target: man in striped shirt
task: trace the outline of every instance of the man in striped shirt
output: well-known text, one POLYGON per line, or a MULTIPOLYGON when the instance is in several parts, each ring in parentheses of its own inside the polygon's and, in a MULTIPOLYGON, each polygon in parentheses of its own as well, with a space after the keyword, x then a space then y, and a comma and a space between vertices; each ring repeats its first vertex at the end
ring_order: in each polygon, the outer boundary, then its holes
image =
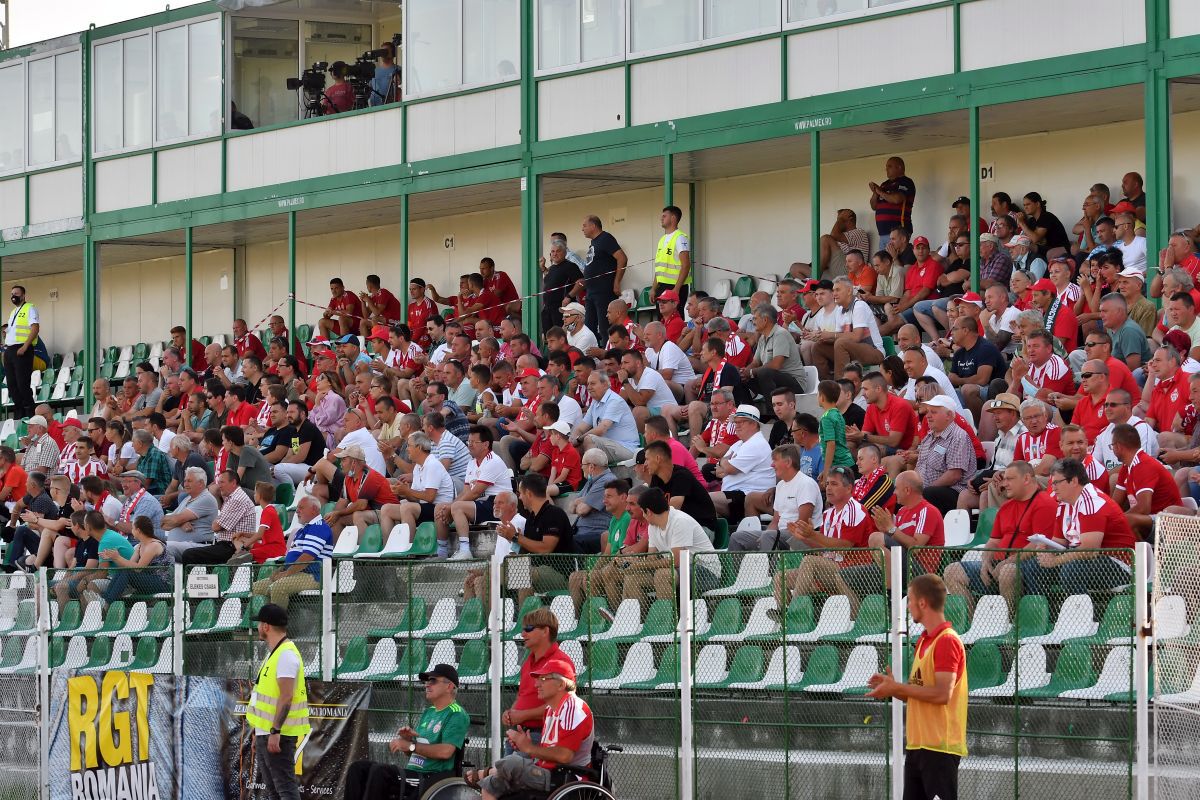
POLYGON ((86 437, 81 437, 74 445, 73 452, 75 458, 65 465, 62 471, 73 484, 80 484, 86 476, 96 475, 104 479, 109 478, 106 466, 94 455, 91 440, 86 437))
POLYGON ((255 582, 252 588, 253 594, 268 596, 271 602, 286 609, 292 596, 308 590, 320 589, 322 562, 332 557, 333 547, 333 535, 329 525, 321 518, 319 501, 309 494, 300 500, 296 513, 303 526, 295 533, 291 546, 285 555, 285 566, 278 568, 268 577, 255 582))
POLYGON ((239 485, 239 477, 233 469, 225 469, 217 477, 218 492, 223 499, 220 512, 212 525, 216 540, 212 545, 190 548, 185 551, 180 559, 185 565, 202 564, 223 564, 236 554, 232 539, 238 533, 251 534, 256 532, 254 502, 239 485))

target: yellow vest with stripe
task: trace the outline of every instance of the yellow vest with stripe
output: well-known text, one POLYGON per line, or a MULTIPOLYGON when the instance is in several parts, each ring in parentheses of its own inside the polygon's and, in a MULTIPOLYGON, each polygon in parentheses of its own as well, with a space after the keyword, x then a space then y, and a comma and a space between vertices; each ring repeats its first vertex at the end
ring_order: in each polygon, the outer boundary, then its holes
MULTIPOLYGON (((673 232, 662 236, 658 242, 655 259, 655 283, 668 285, 673 287, 677 282, 682 265, 676 246, 677 240, 685 234, 679 229, 673 232)), ((692 285, 692 275, 690 271, 684 285, 692 285)))
MULTIPOLYGON (((270 732, 275 723, 280 690, 276 674, 279 656, 286 651, 294 652, 299 660, 300 654, 295 644, 289 640, 285 640, 271 654, 260 669, 259 676, 246 711, 246 721, 256 730, 270 732)), ((299 737, 310 732, 308 709, 303 664, 301 658, 301 666, 296 677, 293 695, 287 719, 281 729, 281 735, 299 737)))
MULTIPOLYGON (((966 756, 966 728, 968 697, 967 675, 964 662, 962 677, 954 682, 949 701, 946 705, 934 704, 910 698, 906 705, 906 749, 921 749, 961 756, 966 756)), ((923 655, 918 651, 915 655, 909 678, 910 685, 931 686, 935 683, 934 653, 938 641, 944 637, 958 638, 958 634, 948 626, 927 644, 923 655)))
POLYGON ((18 310, 13 321, 16 333, 16 344, 23 344, 31 339, 32 332, 31 325, 29 321, 29 313, 32 306, 30 303, 23 303, 18 310))

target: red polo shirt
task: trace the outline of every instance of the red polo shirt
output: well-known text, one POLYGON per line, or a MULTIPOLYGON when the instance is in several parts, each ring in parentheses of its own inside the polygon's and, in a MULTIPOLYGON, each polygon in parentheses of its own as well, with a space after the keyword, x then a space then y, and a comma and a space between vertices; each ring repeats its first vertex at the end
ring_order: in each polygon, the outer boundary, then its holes
MULTIPOLYGON (((530 674, 534 672, 542 673, 555 672, 572 676, 576 671, 570 657, 563 652, 557 643, 552 643, 549 649, 541 659, 534 659, 532 653, 528 653, 522 664, 518 692, 513 708, 518 711, 535 708, 544 704, 538 697, 536 682, 530 674)), ((531 718, 522 724, 526 728, 542 729, 543 720, 531 718)))
POLYGON ((508 303, 519 299, 519 296, 512 281, 505 271, 495 271, 490 279, 485 279, 484 288, 489 291, 503 303, 508 303))
POLYGON ((236 340, 234 344, 239 357, 242 358, 248 355, 252 355, 263 361, 266 357, 266 352, 260 339, 250 331, 245 336, 236 340))
POLYGON ((1181 367, 1175 375, 1154 385, 1146 418, 1154 419, 1153 426, 1158 432, 1169 431, 1177 415, 1181 413, 1189 401, 1188 377, 1181 367))
MULTIPOLYGON (((897 529, 909 536, 924 534, 928 536, 925 548, 941 548, 945 546, 943 517, 940 511, 928 501, 923 500, 914 507, 899 507, 895 517, 897 529)), ((927 573, 936 573, 942 555, 939 550, 930 549, 918 551, 917 558, 927 573)))
POLYGON ((685 324, 680 314, 676 313, 668 317, 663 317, 662 322, 666 329, 667 338, 671 341, 677 343, 685 327, 685 324))
POLYGON ((582 481, 582 474, 581 457, 578 451, 573 446, 569 445, 561 449, 552 448, 550 452, 552 471, 566 470, 565 480, 573 489, 577 489, 582 481))
POLYGON ((874 403, 868 404, 862 430, 866 433, 884 436, 888 436, 897 431, 901 431, 902 435, 896 446, 900 449, 908 449, 912 447, 918 426, 918 419, 915 411, 907 401, 888 392, 885 408, 881 411, 874 403))
POLYGON ((1106 361, 1109 371, 1109 382, 1111 387, 1125 390, 1130 393, 1131 398, 1140 398, 1141 390, 1128 367, 1123 361, 1111 356, 1106 361))
POLYGON ((1178 487, 1171 472, 1158 461, 1139 449, 1128 465, 1123 465, 1118 474, 1116 488, 1126 491, 1127 505, 1131 507, 1136 501, 1136 495, 1148 491, 1152 493, 1150 514, 1155 514, 1172 505, 1181 505, 1182 501, 1178 487))
POLYGON ((370 296, 371 301, 376 305, 382 305, 382 315, 385 320, 387 325, 391 325, 401 321, 401 303, 390 291, 385 288, 381 288, 377 294, 370 296))
POLYGON ((336 298, 332 297, 328 307, 331 311, 338 312, 347 313, 353 316, 356 322, 360 322, 362 318, 362 307, 359 298, 352 292, 344 290, 343 294, 336 298))
POLYGON ((430 298, 424 297, 419 301, 408 304, 407 323, 411 329, 413 341, 427 350, 431 342, 426 329, 426 321, 436 313, 436 306, 430 298))
POLYGON ((1094 444, 1097 436, 1109 425, 1108 421, 1104 414, 1104 401, 1111 392, 1111 387, 1109 392, 1098 401, 1094 401, 1090 395, 1082 394, 1071 418, 1072 423, 1079 425, 1084 429, 1089 444, 1094 444))

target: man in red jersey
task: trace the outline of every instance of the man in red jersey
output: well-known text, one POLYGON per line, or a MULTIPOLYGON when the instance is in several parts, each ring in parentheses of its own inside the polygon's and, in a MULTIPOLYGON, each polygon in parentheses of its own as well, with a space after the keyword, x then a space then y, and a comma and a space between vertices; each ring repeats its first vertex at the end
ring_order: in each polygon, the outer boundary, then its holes
POLYGON ((232 331, 235 338, 234 344, 239 359, 249 355, 253 355, 261 360, 266 358, 266 351, 261 340, 249 332, 247 322, 239 317, 232 322, 232 331))
POLYGON ((330 340, 338 338, 357 329, 363 315, 362 307, 358 297, 345 289, 344 283, 340 277, 334 277, 329 282, 331 297, 329 305, 318 322, 319 333, 330 340))
POLYGON ((1064 459, 1056 464, 1052 472, 1053 485, 1059 501, 1052 540, 1065 549, 1042 551, 1034 558, 1026 558, 1021 565, 1024 594, 1045 594, 1057 582, 1068 595, 1110 590, 1130 582, 1130 554, 1125 552, 1107 553, 1093 552, 1098 549, 1132 549, 1136 540, 1126 516, 1118 504, 1091 484, 1082 463, 1073 459, 1064 459))
POLYGON ((506 313, 519 315, 522 309, 518 293, 511 279, 506 272, 496 270, 494 259, 485 256, 480 262, 479 272, 483 279, 483 286, 501 303, 507 304, 504 308, 499 310, 498 318, 502 318, 506 313))
POLYGON ((1080 425, 1070 424, 1063 427, 1061 431, 1060 445, 1064 459, 1069 458, 1078 460, 1084 464, 1089 479, 1098 490, 1111 496, 1110 487, 1111 483, 1109 474, 1105 468, 1103 462, 1089 452, 1090 448, 1085 431, 1080 425))
POLYGON ((1180 492, 1172 474, 1162 463, 1150 457, 1142 448, 1139 432, 1130 424, 1116 425, 1112 433, 1112 450, 1122 463, 1111 498, 1122 508, 1128 510, 1125 516, 1133 530, 1144 540, 1149 540, 1153 531, 1154 516, 1168 507, 1182 505, 1180 492))
POLYGON ((1159 433, 1172 430, 1175 421, 1187 405, 1189 398, 1187 375, 1182 368, 1181 354, 1172 347, 1165 345, 1158 348, 1149 362, 1150 375, 1157 379, 1153 386, 1147 411, 1144 417, 1147 423, 1159 433))
POLYGON ((1031 331, 1025 336, 1024 355, 1013 359, 1008 372, 1009 392, 1023 398, 1036 397, 1042 400, 1048 399, 1051 393, 1073 394, 1076 389, 1073 375, 1067 362, 1054 352, 1054 339, 1045 329, 1031 331))
POLYGON ((387 289, 382 288, 381 280, 378 275, 371 274, 366 277, 366 292, 359 292, 358 297, 363 310, 363 317, 360 324, 361 334, 365 337, 369 335, 374 326, 378 325, 389 326, 401 322, 401 305, 399 299, 387 289))
POLYGON ((879 373, 870 373, 862 379, 863 393, 868 403, 862 429, 848 426, 846 432, 847 441, 856 445, 864 443, 874 444, 884 450, 885 454, 893 453, 897 450, 906 450, 912 447, 918 425, 917 413, 908 402, 888 391, 887 380, 879 373))
POLYGON ((431 341, 426 323, 432 317, 436 315, 437 309, 436 304, 430 299, 425 296, 426 284, 422 278, 414 278, 410 281, 409 290, 410 302, 407 308, 407 323, 413 334, 413 341, 426 351, 430 349, 431 341))

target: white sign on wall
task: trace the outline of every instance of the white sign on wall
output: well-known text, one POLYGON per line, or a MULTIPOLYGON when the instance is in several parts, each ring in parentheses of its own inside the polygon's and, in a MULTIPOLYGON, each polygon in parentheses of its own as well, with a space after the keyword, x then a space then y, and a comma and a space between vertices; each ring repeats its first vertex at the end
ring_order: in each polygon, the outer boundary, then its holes
POLYGON ((980 183, 985 184, 991 183, 995 181, 994 166, 995 168, 994 162, 988 162, 980 165, 979 179, 980 183))

